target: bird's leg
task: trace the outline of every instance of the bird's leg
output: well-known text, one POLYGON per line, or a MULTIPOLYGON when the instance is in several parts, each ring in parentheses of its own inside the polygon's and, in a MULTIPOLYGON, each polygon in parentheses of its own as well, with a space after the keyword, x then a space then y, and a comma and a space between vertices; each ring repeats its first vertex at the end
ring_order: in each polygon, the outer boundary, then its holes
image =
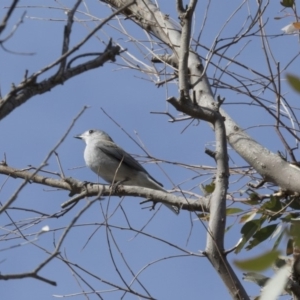
POLYGON ((94 185, 100 184, 99 183, 95 183, 87 181, 79 181, 70 177, 66 177, 68 178, 64 178, 64 181, 68 183, 70 185, 71 189, 69 195, 71 197, 75 195, 75 194, 79 194, 82 193, 82 189, 83 187, 87 190, 88 185, 90 185, 92 187, 94 185))
MULTIPOLYGON (((149 207, 145 207, 142 209, 146 208, 150 208, 150 212, 151 210, 155 210, 155 207, 157 203, 161 203, 159 201, 155 201, 152 199, 149 198, 145 200, 139 203, 142 204, 150 202, 154 203, 152 204, 153 205, 149 207)), ((181 207, 179 207, 175 205, 165 204, 165 205, 177 215, 179 214, 180 210, 181 207)))
POLYGON ((74 195, 82 192, 82 187, 90 183, 86 181, 81 182, 71 177, 67 177, 63 179, 66 182, 70 185, 70 192, 69 196, 72 197, 74 195))
POLYGON ((112 193, 115 193, 119 185, 122 184, 128 180, 127 178, 124 179, 116 182, 112 182, 111 185, 112 193))
POLYGON ((149 207, 150 211, 155 210, 155 206, 156 206, 158 202, 154 201, 152 200, 154 199, 147 199, 145 200, 140 202, 141 205, 147 203, 152 202, 152 205, 147 207, 143 207, 143 209, 148 209, 149 207))

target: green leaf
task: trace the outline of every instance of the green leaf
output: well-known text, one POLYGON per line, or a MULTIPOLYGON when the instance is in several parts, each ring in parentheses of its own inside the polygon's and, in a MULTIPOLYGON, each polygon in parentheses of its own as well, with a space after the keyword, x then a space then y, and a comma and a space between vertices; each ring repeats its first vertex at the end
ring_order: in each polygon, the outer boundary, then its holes
POLYGON ((249 242, 249 244, 246 248, 246 250, 249 250, 253 248, 265 240, 270 237, 275 230, 278 224, 271 224, 273 225, 269 225, 260 229, 253 235, 253 239, 249 242))
POLYGON ((207 194, 210 194, 214 192, 215 187, 215 183, 214 181, 209 184, 204 186, 204 189, 207 194))
POLYGON ((262 223, 260 219, 255 219, 257 220, 252 220, 244 224, 244 225, 241 229, 241 233, 245 236, 252 236, 260 227, 262 223))
POLYGON ((209 221, 209 219, 210 215, 206 213, 200 213, 196 215, 199 216, 197 217, 203 221, 209 221))
POLYGON ((243 212, 243 210, 239 208, 235 208, 233 207, 231 208, 227 208, 226 211, 226 215, 230 215, 235 214, 242 212, 243 212))
POLYGON ((296 92, 300 93, 300 78, 296 76, 289 74, 287 74, 286 77, 288 82, 291 86, 296 92))
POLYGON ((250 200, 255 201, 259 201, 260 203, 261 200, 258 194, 256 193, 253 193, 249 194, 249 196, 250 200))
POLYGON ((299 213, 291 213, 287 214, 283 217, 281 219, 282 221, 287 223, 291 223, 292 220, 299 217, 299 213))
POLYGON ((292 209, 296 210, 300 210, 300 198, 298 197, 294 197, 294 199, 292 202, 291 199, 293 198, 285 200, 285 204, 292 208, 292 209))
POLYGON ((273 249, 276 249, 281 241, 285 233, 285 232, 283 229, 275 242, 273 246, 273 249))
POLYGON ((293 228, 291 228, 291 233, 295 233, 297 236, 299 233, 298 229, 299 231, 300 229, 300 218, 296 218, 292 220, 291 221, 291 222, 293 226, 293 228))
POLYGON ((262 219, 258 219, 256 220, 252 220, 244 224, 244 225, 241 230, 242 235, 242 239, 241 240, 238 244, 235 250, 235 253, 239 253, 247 242, 259 228, 260 228, 263 221, 262 219))
POLYGON ((261 199, 260 199, 258 194, 254 192, 251 193, 247 192, 247 193, 249 196, 249 200, 243 202, 244 204, 255 205, 261 203, 261 199))
POLYGON ((231 225, 227 227, 226 226, 225 232, 227 232, 235 225, 233 224, 231 225))
POLYGON ((273 239, 274 238, 279 235, 283 232, 283 224, 281 223, 277 225, 276 229, 273 233, 271 238, 273 239))
POLYGON ((270 267, 271 267, 278 257, 280 253, 280 252, 276 250, 272 250, 270 251, 265 253, 259 256, 249 259, 240 261, 235 259, 234 263, 238 268, 247 271, 254 271, 259 272, 265 270, 270 267))
POLYGON ((253 219, 256 215, 256 211, 252 211, 252 212, 246 214, 241 217, 239 223, 245 223, 253 219))
POLYGON ((293 239, 289 239, 287 243, 286 250, 286 255, 290 255, 293 254, 293 239))
POLYGON ((295 220, 291 220, 290 232, 289 233, 292 238, 293 236, 294 246, 298 248, 300 247, 300 219, 293 219, 295 220))
POLYGON ((282 209, 282 205, 279 199, 279 198, 271 196, 269 201, 265 202, 261 207, 261 209, 265 209, 270 211, 277 212, 282 209))
POLYGON ((294 3, 294 0, 284 0, 280 2, 281 5, 285 7, 293 7, 294 3))
POLYGON ((248 273, 243 273, 244 277, 243 276, 243 280, 256 283, 258 285, 261 287, 265 286, 266 283, 269 279, 269 277, 267 277, 261 274, 254 272, 246 272, 248 273))

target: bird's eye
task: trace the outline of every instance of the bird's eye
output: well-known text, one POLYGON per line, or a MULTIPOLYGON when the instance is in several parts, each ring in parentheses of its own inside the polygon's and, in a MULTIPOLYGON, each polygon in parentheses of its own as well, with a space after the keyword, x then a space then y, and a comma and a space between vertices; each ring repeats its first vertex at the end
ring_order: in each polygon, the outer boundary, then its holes
POLYGON ((89 134, 92 134, 94 131, 95 130, 89 130, 89 134))

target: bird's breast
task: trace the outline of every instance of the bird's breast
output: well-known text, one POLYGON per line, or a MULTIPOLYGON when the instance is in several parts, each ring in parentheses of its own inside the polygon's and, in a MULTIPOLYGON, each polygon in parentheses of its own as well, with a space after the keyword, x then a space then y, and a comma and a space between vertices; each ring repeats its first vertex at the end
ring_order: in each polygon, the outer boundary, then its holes
POLYGON ((121 174, 120 172, 117 172, 117 177, 115 177, 116 171, 119 167, 120 161, 118 161, 112 157, 103 152, 100 148, 96 146, 88 145, 85 150, 84 153, 84 158, 87 166, 93 171, 106 181, 110 183, 114 181, 124 180, 122 179, 124 178, 119 178, 121 174))

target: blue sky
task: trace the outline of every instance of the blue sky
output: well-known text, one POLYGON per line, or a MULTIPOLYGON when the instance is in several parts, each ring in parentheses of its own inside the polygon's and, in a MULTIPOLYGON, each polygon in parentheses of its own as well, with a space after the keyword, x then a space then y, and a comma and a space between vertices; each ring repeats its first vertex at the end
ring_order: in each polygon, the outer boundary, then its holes
MULTIPOLYGON (((84 166, 83 154, 84 144, 72 137, 90 128, 98 128, 105 131, 129 153, 144 156, 144 152, 103 113, 102 108, 154 157, 173 162, 214 167, 214 162, 204 154, 205 147, 214 148, 214 134, 206 122, 193 122, 188 128, 189 121, 171 123, 166 115, 149 113, 167 111, 177 117, 177 112, 164 101, 169 96, 177 96, 176 81, 167 87, 156 88, 146 75, 121 67, 122 59, 118 56, 116 64, 108 63, 100 68, 76 77, 42 95, 35 96, 0 122, 0 156, 6 155, 8 165, 20 169, 30 165, 38 167, 70 125, 73 119, 85 105, 90 106, 76 123, 70 134, 57 151, 66 175, 84 181, 98 182, 96 175, 84 166)), ((139 277, 152 295, 158 299, 213 299, 231 299, 226 288, 206 258, 194 257, 174 257, 185 253, 155 239, 121 229, 128 226, 124 213, 119 209, 111 216, 112 233, 133 271, 137 272, 150 263, 163 258, 168 258, 149 266, 139 277)), ((5 33, 9 31, 26 8, 26 18, 15 34, 5 45, 9 49, 23 54, 13 54, 0 50, 1 69, 0 80, 2 97, 7 94, 12 83, 18 84, 22 80, 26 68, 30 74, 49 64, 59 57, 66 16, 61 9, 50 9, 61 5, 71 5, 75 1, 27 1, 23 0, 14 14, 5 33)), ((115 197, 95 203, 84 213, 68 236, 61 249, 61 253, 71 262, 78 264, 103 279, 124 286, 115 270, 108 249, 108 232, 102 224, 104 219, 102 209, 112 212, 120 201, 132 228, 141 229, 154 213, 141 207, 139 203, 142 199, 128 197, 124 199, 115 197)), ((1 274, 31 271, 47 257, 45 250, 52 251, 64 229, 85 204, 84 199, 63 217, 33 221, 38 215, 34 213, 12 209, 8 212, 13 220, 31 224, 25 231, 31 241, 43 226, 48 225, 51 230, 32 243, 22 245, 25 241, 12 234, 9 241, 0 243, 0 249, 17 246, 1 253, 1 274)), ((41 275, 58 282, 57 288, 33 279, 13 280, 1 283, 0 294, 2 299, 54 299, 53 295, 66 295, 80 293, 81 289, 74 278, 70 269, 61 261, 55 259, 41 271, 41 275)), ((177 218, 163 206, 144 231, 151 235, 163 239, 195 254, 204 249, 206 240, 206 230, 199 221, 195 221, 196 216, 184 211, 177 218)), ((183 188, 201 194, 198 185, 210 182, 214 172, 202 172, 195 178, 196 173, 175 165, 163 163, 159 165, 150 162, 144 165, 151 175, 164 184, 167 189, 179 184, 183 188)), ((33 209, 50 215, 60 211, 60 204, 68 199, 68 192, 56 191, 30 183, 22 192, 14 203, 13 207, 33 209)), ((217 90, 226 100, 224 106, 243 128, 259 124, 273 125, 275 121, 263 111, 250 106, 232 105, 245 99, 231 90, 217 90)), ((215 37, 240 1, 218 7, 217 0, 212 2, 203 36, 203 42, 207 47, 211 46, 215 37)), ((103 51, 109 36, 143 60, 143 56, 126 37, 110 27, 106 27, 78 53, 103 51)), ((270 40, 277 60, 283 64, 298 50, 297 37, 292 35, 270 40), (281 47, 285 43, 290 47, 281 47)), ((258 36, 253 38, 238 59, 267 74, 258 36)), ((249 130, 252 135, 272 151, 283 150, 273 128, 267 126, 249 130)), ((291 19, 276 21, 272 19, 280 13, 279 1, 270 7, 268 14, 270 20, 266 27, 269 34, 277 34, 291 19)), ((0 193, 3 205, 22 181, 1 176, 0 193)), ((97 290, 107 290, 103 299, 120 299, 122 292, 111 292, 111 287, 80 271, 81 275, 97 290)), ((221 33, 225 36, 234 36, 245 20, 245 6, 221 33)), ((86 1, 91 14, 104 19, 110 11, 97 1, 86 1)), ((81 21, 74 25, 71 41, 73 46, 89 32, 81 21)), ((226 235, 225 247, 230 248, 238 242, 240 228, 237 224, 226 235)), ((112 245, 114 256, 126 280, 130 282, 132 277, 116 249, 112 245)), ((134 37, 146 39, 142 31, 129 21, 124 23, 134 37)), ((204 9, 198 5, 194 28, 196 36, 199 31, 204 9)), ((161 9, 177 20, 175 4, 163 3, 161 9)), ((5 231, 13 229, 7 216, 2 213, 0 220, 3 235, 5 231)), ((45 171, 60 172, 55 157, 51 157, 45 171)), ((252 253, 243 251, 238 258, 247 257, 270 248, 264 244, 252 253)), ((257 295, 260 291, 252 284, 244 283, 250 295, 257 295)), ((247 43, 243 41, 236 47, 229 51, 228 56, 234 56, 247 43)), ((231 191, 242 189, 247 181, 241 180, 231 185, 231 191)), ((229 152, 235 164, 246 165, 230 148, 229 152)), ((5 13, 10 1, 4 0, 1 5, 0 19, 5 13)), ((296 95, 285 86, 292 103, 296 102, 296 95)), ((296 72, 297 61, 288 68, 292 72, 296 72)), ((216 73, 213 66, 208 69, 209 77, 216 73)), ((127 295, 123 299, 137 299, 132 295, 127 295)), ((237 220, 233 217, 227 221, 228 225, 237 220)), ((141 292, 142 288, 135 283, 134 288, 141 292)), ((99 299, 94 295, 90 294, 88 299, 99 299)), ((274 101, 275 96, 270 93, 270 101, 274 101)), ((201 48, 201 56, 208 54, 201 48)), ((231 254, 228 261, 237 257, 231 254)), ((146 158, 140 157, 140 162, 145 162, 146 158)), ((88 26, 93 27, 93 22, 87 22, 88 26)), ((81 20, 88 16, 78 15, 81 20)), ((85 285, 84 291, 91 291, 85 285)), ((79 9, 87 11, 83 5, 79 9)), ((118 22, 110 22, 112 27, 118 22)), ((52 70, 44 75, 52 75, 52 70)), ((84 299, 82 295, 75 299, 84 299)))

